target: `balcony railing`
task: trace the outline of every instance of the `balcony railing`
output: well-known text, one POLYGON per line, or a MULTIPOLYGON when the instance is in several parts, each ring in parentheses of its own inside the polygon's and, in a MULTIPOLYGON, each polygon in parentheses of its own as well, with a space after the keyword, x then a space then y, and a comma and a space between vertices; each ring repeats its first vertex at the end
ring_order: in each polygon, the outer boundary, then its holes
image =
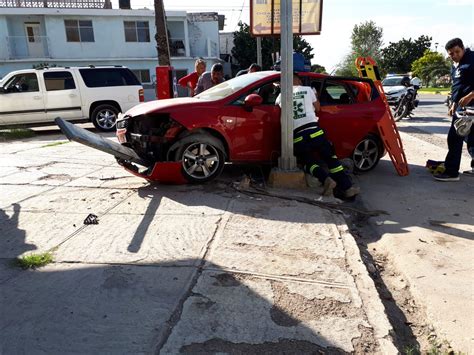
POLYGON ((10 7, 11 8, 67 8, 94 9, 111 8, 110 0, 0 0, 0 8, 10 7))
POLYGON ((36 36, 32 37, 22 36, 7 36, 8 55, 9 59, 16 59, 39 58, 50 58, 50 51, 49 40, 47 36, 36 36))
POLYGON ((174 38, 169 38, 170 55, 173 57, 181 57, 186 56, 185 38, 176 38, 172 37, 174 38))

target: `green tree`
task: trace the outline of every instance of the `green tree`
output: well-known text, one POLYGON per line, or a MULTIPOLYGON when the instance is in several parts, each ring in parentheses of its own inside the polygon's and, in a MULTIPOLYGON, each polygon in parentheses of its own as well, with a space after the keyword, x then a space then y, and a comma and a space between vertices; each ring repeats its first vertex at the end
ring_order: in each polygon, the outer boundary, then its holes
POLYGON ((311 72, 320 73, 327 73, 326 68, 323 66, 318 64, 315 64, 311 65, 311 72))
POLYGON ((421 35, 418 39, 412 40, 411 38, 407 39, 403 39, 397 42, 390 42, 388 46, 381 50, 382 55, 381 68, 383 72, 405 73, 409 72, 414 61, 422 57, 425 51, 430 48, 431 44, 432 38, 427 36, 421 35))
POLYGON ((351 51, 338 66, 335 74, 344 76, 351 75, 357 76, 357 70, 354 63, 356 58, 360 56, 370 56, 378 63, 380 62, 381 54, 381 48, 383 44, 383 28, 376 26, 375 21, 368 21, 354 26, 351 36, 351 51))
MULTIPOLYGON (((256 37, 252 37, 250 33, 250 25, 239 21, 239 30, 234 32, 234 47, 232 50, 232 56, 239 62, 241 69, 248 68, 253 63, 257 62, 257 52, 256 37)), ((273 64, 272 53, 280 51, 280 38, 263 37, 262 40, 262 63, 263 69, 269 69, 273 64)), ((309 44, 309 43, 300 36, 294 36, 293 43, 294 52, 302 53, 305 58, 311 60, 314 56, 312 53, 313 48, 309 44)))
POLYGON ((421 58, 414 61, 411 68, 414 75, 420 77, 427 86, 435 80, 445 75, 449 74, 451 63, 439 53, 426 50, 421 58))

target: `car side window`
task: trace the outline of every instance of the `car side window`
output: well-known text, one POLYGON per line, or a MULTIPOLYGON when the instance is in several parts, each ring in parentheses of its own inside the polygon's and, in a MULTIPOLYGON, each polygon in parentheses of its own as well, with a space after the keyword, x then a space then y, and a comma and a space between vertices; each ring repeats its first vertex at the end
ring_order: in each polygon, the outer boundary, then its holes
POLYGON ((22 74, 18 74, 13 77, 6 83, 5 88, 6 92, 13 92, 17 93, 26 92, 35 92, 39 91, 38 79, 36 73, 24 73, 22 74))
POLYGON ((76 87, 71 73, 67 71, 58 71, 56 72, 48 72, 43 74, 45 82, 46 90, 49 91, 66 90, 75 89, 76 87))
POLYGON ((246 93, 233 102, 232 105, 236 105, 239 106, 243 105, 246 97, 251 94, 257 94, 261 96, 263 100, 261 105, 275 105, 276 98, 277 98, 280 92, 280 88, 276 81, 272 81, 274 82, 267 83, 246 93))
POLYGON ((320 95, 320 99, 321 105, 339 105, 352 104, 355 102, 354 98, 353 93, 348 90, 346 86, 342 83, 327 81, 321 91, 320 95))

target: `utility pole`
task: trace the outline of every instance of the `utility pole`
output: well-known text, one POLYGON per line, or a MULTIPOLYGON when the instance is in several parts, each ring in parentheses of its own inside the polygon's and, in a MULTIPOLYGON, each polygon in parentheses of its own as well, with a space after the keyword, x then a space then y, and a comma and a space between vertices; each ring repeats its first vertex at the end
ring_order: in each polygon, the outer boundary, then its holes
POLYGON ((262 66, 262 50, 261 46, 262 42, 262 37, 257 37, 257 63, 261 68, 262 66))
POLYGON ((155 21, 156 31, 155 38, 157 46, 156 46, 158 54, 158 62, 159 66, 171 66, 168 33, 166 23, 166 17, 163 2, 163 0, 154 0, 155 17, 155 21))
POLYGON ((288 171, 296 169, 296 159, 293 153, 293 31, 292 0, 281 0, 280 4, 281 42, 281 156, 279 159, 279 168, 288 171))

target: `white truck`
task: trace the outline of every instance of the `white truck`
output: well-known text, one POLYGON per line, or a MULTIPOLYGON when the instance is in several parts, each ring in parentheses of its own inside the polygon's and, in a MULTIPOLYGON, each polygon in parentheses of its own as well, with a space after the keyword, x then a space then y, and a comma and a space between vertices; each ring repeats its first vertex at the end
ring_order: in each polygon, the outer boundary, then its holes
POLYGON ((38 125, 54 123, 55 117, 61 117, 67 120, 81 121, 90 120, 96 128, 102 131, 110 131, 115 130, 115 122, 119 112, 125 112, 134 106, 144 101, 144 93, 142 85, 132 72, 127 68, 120 66, 90 67, 57 67, 14 71, 6 75, 0 83, 0 126, 9 127, 21 125, 38 125))

